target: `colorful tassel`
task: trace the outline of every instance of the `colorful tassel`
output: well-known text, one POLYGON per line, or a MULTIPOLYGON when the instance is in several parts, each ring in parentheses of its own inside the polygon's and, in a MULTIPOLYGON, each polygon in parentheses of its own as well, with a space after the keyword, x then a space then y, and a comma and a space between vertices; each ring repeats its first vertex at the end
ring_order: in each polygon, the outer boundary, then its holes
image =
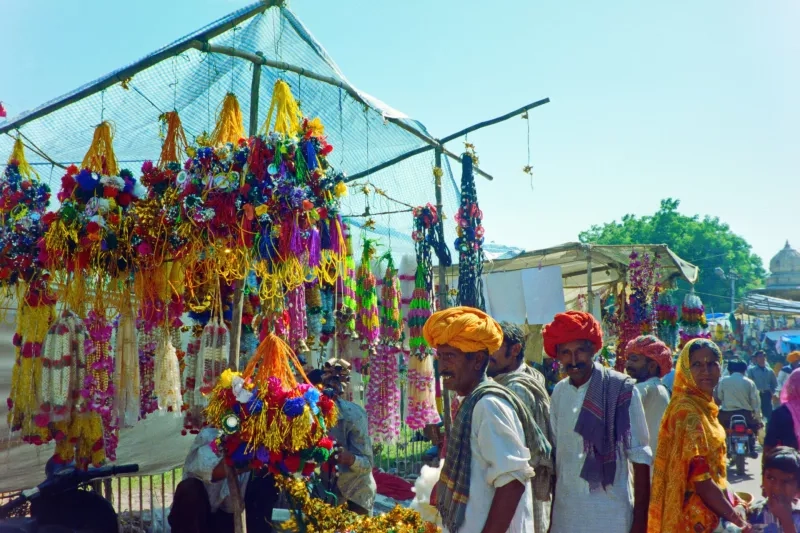
POLYGON ((235 94, 229 92, 224 98, 216 124, 210 139, 212 146, 216 146, 227 143, 237 144, 239 140, 245 137, 243 118, 238 100, 235 94))
POLYGON ((8 164, 16 164, 18 171, 21 176, 30 180, 39 179, 39 175, 28 162, 25 155, 24 146, 21 138, 19 135, 15 140, 11 155, 8 160, 8 164))
POLYGON ((292 137, 296 135, 300 132, 301 126, 302 114, 288 84, 282 80, 277 80, 274 86, 272 97, 266 119, 262 127, 262 133, 274 132, 283 134, 288 137, 292 137), (271 126, 274 113, 275 119, 274 126, 271 126))
POLYGON ((119 176, 119 170, 117 161, 113 147, 113 133, 111 123, 104 121, 96 127, 91 144, 82 162, 82 168, 87 169, 104 176, 119 176))
POLYGON ((178 112, 173 110, 163 114, 158 118, 166 128, 166 133, 162 144, 162 148, 158 163, 159 169, 166 169, 169 163, 176 163, 181 164, 188 145, 183 127, 178 112))

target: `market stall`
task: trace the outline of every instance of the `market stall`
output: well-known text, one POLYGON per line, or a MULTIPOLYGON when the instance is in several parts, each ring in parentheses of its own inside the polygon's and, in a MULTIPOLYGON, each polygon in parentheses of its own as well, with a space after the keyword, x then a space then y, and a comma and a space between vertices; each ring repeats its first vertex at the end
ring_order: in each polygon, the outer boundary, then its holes
POLYGON ((454 155, 445 145, 475 130, 524 113, 549 101, 542 100, 437 140, 421 124, 351 86, 321 46, 282 2, 260 1, 181 39, 142 59, 0 126, 0 150, 10 154, 0 185, 3 215, 0 277, 7 320, 15 324, 0 376, 7 377, 9 433, 5 434, 0 491, 36 484, 47 459, 84 468, 119 459, 139 463, 142 473, 156 473, 181 463, 192 435, 208 424, 223 430, 219 443, 231 468, 254 464, 282 476, 307 475, 328 459, 332 445, 325 432, 337 419, 330 402, 307 382, 303 354, 319 363, 328 355, 344 357, 369 376, 366 390, 372 438, 389 444, 398 438, 401 369, 409 372, 404 399, 414 407, 404 423, 417 430, 449 413, 436 405, 432 351, 419 337, 419 327, 436 306, 447 305, 444 270, 452 241, 460 258, 462 300, 479 306, 483 233, 474 180, 492 177, 477 167, 475 154, 454 155), (392 244, 414 250, 416 264, 403 276, 392 244), (448 158, 461 164, 461 189, 452 178, 448 158), (411 297, 404 309, 402 282, 411 282, 411 297), (154 438, 159 441, 159 454, 147 453, 154 438), (444 223, 444 213, 453 213, 456 225, 444 223))

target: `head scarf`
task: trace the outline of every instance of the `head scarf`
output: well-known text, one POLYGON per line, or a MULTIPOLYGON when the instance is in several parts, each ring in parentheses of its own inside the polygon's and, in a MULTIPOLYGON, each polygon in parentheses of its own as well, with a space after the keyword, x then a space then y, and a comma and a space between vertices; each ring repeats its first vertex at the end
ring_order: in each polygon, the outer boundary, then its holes
MULTIPOLYGON (((690 353, 693 346, 708 347, 718 356, 721 366, 722 357, 718 347, 708 339, 693 339, 685 345, 678 359, 675 375, 672 398, 663 416, 653 471, 648 523, 648 531, 659 533, 682 531, 690 518, 685 516, 684 505, 687 492, 694 493, 694 483, 689 480, 690 463, 699 456, 708 464, 711 479, 722 488, 726 487, 726 432, 717 420, 718 408, 712 397, 701 390, 696 384, 691 373, 690 353)), ((701 508, 699 516, 691 516, 692 521, 708 528, 701 531, 713 531, 717 517, 709 509, 707 514, 701 508)))
POLYGON ((793 351, 788 354, 786 359, 788 364, 792 364, 797 363, 800 359, 800 351, 793 351))
POLYGON ((786 405, 792 416, 794 431, 799 443, 800 441, 800 369, 795 369, 790 375, 780 392, 780 400, 782 404, 786 405))
POLYGON ((423 335, 428 344, 434 348, 446 344, 467 353, 486 351, 491 354, 499 349, 503 341, 503 334, 501 326, 491 317, 479 309, 463 306, 459 306, 436 312, 428 318, 423 328, 423 335))
POLYGON ((627 354, 634 353, 642 355, 655 361, 659 367, 659 377, 662 377, 669 373, 672 367, 672 352, 668 346, 651 334, 646 336, 640 336, 630 341, 627 345, 625 352, 627 354))
POLYGON ((545 326, 542 331, 545 353, 552 358, 556 358, 558 345, 578 340, 586 340, 592 342, 596 353, 602 349, 603 339, 602 328, 598 322, 591 314, 577 311, 569 311, 555 315, 553 322, 545 326))

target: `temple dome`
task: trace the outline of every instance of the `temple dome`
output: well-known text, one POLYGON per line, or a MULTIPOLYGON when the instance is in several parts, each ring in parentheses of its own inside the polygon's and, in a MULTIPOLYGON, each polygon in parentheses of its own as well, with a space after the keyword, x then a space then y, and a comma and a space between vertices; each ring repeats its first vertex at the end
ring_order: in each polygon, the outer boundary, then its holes
POLYGON ((767 286, 782 285, 780 286, 800 285, 800 252, 792 248, 787 240, 785 247, 772 258, 770 262, 770 270, 771 274, 767 281, 767 286))

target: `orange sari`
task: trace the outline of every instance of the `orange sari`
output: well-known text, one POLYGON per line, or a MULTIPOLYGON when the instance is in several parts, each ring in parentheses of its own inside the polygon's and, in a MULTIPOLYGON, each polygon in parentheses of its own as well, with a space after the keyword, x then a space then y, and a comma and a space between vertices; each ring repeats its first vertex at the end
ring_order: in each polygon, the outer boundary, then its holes
POLYGON ((719 518, 714 512, 707 508, 695 491, 695 484, 711 478, 720 488, 726 488, 726 432, 717 420, 718 408, 712 397, 701 391, 696 385, 691 375, 689 353, 690 347, 699 340, 695 339, 686 344, 680 355, 676 370, 673 395, 662 420, 651 488, 651 495, 648 518, 648 533, 710 533, 719 525, 719 518))

